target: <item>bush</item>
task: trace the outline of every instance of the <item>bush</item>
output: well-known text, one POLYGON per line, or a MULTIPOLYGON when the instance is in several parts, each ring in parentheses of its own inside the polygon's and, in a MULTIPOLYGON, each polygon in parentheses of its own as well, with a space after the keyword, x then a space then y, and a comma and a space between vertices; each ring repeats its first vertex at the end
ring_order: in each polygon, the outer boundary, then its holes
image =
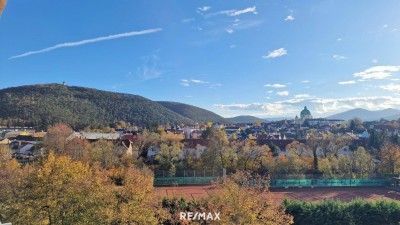
POLYGON ((285 200, 283 204, 286 209, 286 212, 294 217, 294 221, 296 225, 316 225, 320 224, 329 225, 362 225, 366 224, 371 225, 394 225, 400 223, 400 202, 389 200, 380 200, 373 202, 369 202, 365 200, 358 199, 347 203, 339 201, 326 201, 315 203, 285 200))

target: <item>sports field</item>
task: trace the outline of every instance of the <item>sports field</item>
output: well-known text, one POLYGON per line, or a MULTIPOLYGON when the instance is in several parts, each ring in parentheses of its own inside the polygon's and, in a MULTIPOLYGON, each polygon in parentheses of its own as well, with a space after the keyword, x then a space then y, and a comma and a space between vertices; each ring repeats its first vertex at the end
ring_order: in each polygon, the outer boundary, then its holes
MULTIPOLYGON (((400 192, 393 191, 382 187, 343 187, 327 188, 322 188, 271 188, 270 191, 275 203, 281 203, 285 198, 293 200, 314 201, 319 201, 331 199, 338 199, 344 201, 350 201, 357 198, 361 198, 373 201, 373 200, 384 199, 391 199, 400 200, 400 192)), ((168 197, 176 196, 178 197, 183 196, 189 199, 193 199, 198 200, 213 194, 214 187, 211 184, 206 186, 190 186, 168 187, 155 187, 157 194, 161 197, 167 196, 168 197)))

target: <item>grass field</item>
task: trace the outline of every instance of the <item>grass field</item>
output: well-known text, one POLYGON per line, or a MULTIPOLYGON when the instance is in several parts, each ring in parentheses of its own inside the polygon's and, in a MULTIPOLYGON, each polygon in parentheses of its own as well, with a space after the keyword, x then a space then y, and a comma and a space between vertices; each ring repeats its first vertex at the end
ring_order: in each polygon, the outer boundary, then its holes
MULTIPOLYGON (((358 198, 366 199, 371 201, 381 199, 391 199, 400 200, 400 192, 393 191, 389 189, 378 187, 337 187, 333 188, 287 188, 289 189, 281 188, 271 188, 270 191, 275 203, 281 203, 285 198, 293 200, 314 201, 321 201, 331 199, 331 200, 338 199, 346 202, 358 198)), ((168 187, 157 187, 156 190, 157 195, 161 197, 167 196, 168 197, 176 196, 178 197, 183 196, 189 199, 198 200, 213 194, 214 187, 211 184, 206 186, 190 186, 168 187)))

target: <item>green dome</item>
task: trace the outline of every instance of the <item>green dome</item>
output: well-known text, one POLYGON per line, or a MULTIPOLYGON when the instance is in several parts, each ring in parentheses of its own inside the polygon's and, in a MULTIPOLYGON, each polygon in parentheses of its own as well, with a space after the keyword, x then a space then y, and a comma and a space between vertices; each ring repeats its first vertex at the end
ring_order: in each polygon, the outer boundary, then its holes
POLYGON ((303 110, 302 110, 300 114, 302 117, 307 116, 311 116, 311 114, 309 110, 308 110, 306 106, 305 106, 303 110))

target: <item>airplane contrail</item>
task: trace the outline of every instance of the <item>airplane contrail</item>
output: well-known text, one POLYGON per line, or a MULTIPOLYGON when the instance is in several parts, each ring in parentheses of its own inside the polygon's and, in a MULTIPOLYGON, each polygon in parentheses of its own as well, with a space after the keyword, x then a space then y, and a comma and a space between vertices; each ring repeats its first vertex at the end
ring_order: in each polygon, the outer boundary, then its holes
POLYGON ((55 50, 60 48, 69 47, 73 47, 87 44, 97 42, 115 39, 126 37, 141 35, 153 33, 158 32, 162 30, 161 28, 153 28, 155 29, 150 29, 139 31, 135 31, 124 33, 100 37, 74 42, 68 42, 59 44, 39 50, 26 52, 21 54, 10 57, 9 59, 14 59, 29 56, 34 54, 38 54, 55 50))

